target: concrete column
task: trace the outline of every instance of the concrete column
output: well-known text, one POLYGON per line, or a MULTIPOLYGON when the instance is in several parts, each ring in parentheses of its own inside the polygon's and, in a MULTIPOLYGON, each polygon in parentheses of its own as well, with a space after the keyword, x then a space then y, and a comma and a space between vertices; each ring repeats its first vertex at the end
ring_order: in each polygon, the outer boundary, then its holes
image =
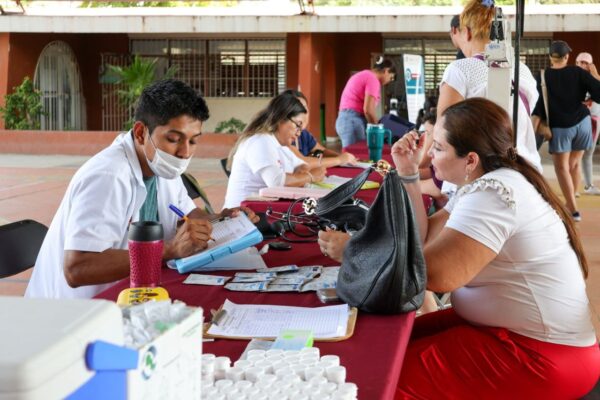
POLYGON ((321 97, 321 66, 320 45, 314 34, 310 33, 300 33, 298 47, 298 88, 308 98, 308 105, 310 112, 310 119, 308 129, 318 140, 320 136, 319 120, 321 97))
MULTIPOLYGON (((0 106, 4 107, 5 103, 5 96, 9 93, 8 82, 8 64, 9 60, 10 40, 10 32, 2 32, 0 35, 0 106)), ((0 118, 0 130, 5 128, 4 122, 4 118, 0 118)))

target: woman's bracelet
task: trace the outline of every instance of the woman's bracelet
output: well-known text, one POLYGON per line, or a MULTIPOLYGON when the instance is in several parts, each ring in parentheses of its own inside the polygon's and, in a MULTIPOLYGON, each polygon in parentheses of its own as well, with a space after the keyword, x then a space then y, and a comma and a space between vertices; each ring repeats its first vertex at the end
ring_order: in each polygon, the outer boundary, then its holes
POLYGON ((308 175, 310 179, 310 180, 311 185, 314 181, 314 178, 312 174, 308 171, 305 172, 308 174, 308 175))
POLYGON ((399 175, 399 177, 402 183, 408 184, 409 183, 413 183, 418 181, 420 176, 419 172, 416 173, 412 175, 402 176, 399 175))

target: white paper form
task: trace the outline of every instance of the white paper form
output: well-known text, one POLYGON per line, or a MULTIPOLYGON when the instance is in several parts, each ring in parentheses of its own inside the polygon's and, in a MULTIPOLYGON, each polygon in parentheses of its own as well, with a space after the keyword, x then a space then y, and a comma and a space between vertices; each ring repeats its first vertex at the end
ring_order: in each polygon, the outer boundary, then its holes
POLYGON ((300 307, 246 304, 240 305, 226 300, 223 306, 225 312, 218 325, 212 324, 207 334, 220 336, 264 338, 277 337, 282 329, 290 329, 311 330, 315 339, 335 338, 346 335, 349 313, 349 307, 345 304, 321 307, 300 307))
POLYGON ((320 182, 309 184, 309 187, 315 188, 319 188, 319 187, 323 188, 334 189, 351 180, 353 178, 331 175, 326 177, 320 182))
POLYGON ((211 236, 214 240, 208 242, 208 249, 211 249, 215 247, 221 246, 242 237, 255 230, 257 228, 244 213, 240 212, 238 216, 234 218, 229 218, 213 223, 213 229, 211 236))
POLYGON ((348 163, 346 164, 341 164, 340 167, 355 168, 360 168, 365 169, 369 168, 374 164, 370 162, 358 162, 354 165, 348 163))

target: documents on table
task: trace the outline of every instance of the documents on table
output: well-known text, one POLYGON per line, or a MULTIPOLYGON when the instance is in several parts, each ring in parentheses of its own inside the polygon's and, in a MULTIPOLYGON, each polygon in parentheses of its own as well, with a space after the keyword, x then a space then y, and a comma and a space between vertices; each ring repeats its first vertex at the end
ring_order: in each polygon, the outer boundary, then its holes
POLYGON ((302 198, 309 197, 317 199, 323 197, 328 194, 332 190, 323 188, 313 188, 282 186, 275 187, 269 187, 263 188, 259 190, 259 195, 262 196, 278 198, 285 199, 297 199, 302 198))
POLYGON ((347 334, 349 315, 349 308, 347 304, 319 307, 299 307, 249 304, 236 304, 226 299, 222 309, 218 325, 212 324, 207 333, 213 336, 240 338, 276 338, 282 329, 312 330, 315 339, 323 339, 341 337, 347 334))
POLYGON ((197 274, 191 274, 182 282, 185 284, 209 285, 214 286, 221 286, 223 285, 232 278, 228 276, 220 276, 197 274))
POLYGON ((208 264, 220 258, 237 252, 259 243, 263 240, 262 235, 255 226, 244 213, 240 213, 238 216, 224 219, 213 224, 212 239, 208 243, 208 248, 194 255, 187 257, 174 260, 175 266, 180 273, 186 273, 208 264))
POLYGON ((340 167, 355 168, 360 168, 365 169, 370 168, 373 164, 372 162, 366 161, 362 162, 360 161, 355 164, 351 164, 347 163, 345 164, 341 164, 340 167))
MULTIPOLYGON (((318 187, 325 188, 334 189, 351 180, 353 178, 346 177, 342 177, 334 175, 326 176, 323 181, 310 184, 309 187, 316 188, 320 188, 318 187)), ((370 189, 379 188, 380 184, 377 182, 367 180, 361 187, 361 189, 370 189)))

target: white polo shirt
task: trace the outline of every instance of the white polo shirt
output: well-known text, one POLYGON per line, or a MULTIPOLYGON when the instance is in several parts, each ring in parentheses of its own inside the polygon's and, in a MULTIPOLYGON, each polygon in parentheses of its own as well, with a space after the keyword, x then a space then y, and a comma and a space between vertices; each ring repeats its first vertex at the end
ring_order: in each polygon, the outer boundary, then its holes
POLYGON ((280 175, 280 186, 285 185, 285 174, 294 172, 297 167, 305 162, 300 159, 287 147, 280 144, 273 134, 256 134, 241 142, 234 156, 225 199, 224 208, 238 207, 243 200, 252 195, 257 195, 259 190, 268 186, 260 172, 265 168, 272 166, 278 167, 280 175))
MULTIPOLYGON (((129 222, 139 220, 139 211, 146 197, 146 190, 143 183, 141 167, 136 154, 132 137, 129 132, 119 135, 112 144, 86 162, 74 175, 49 229, 38 256, 25 296, 30 297, 61 298, 90 298, 113 284, 93 285, 73 288, 68 285, 63 271, 65 250, 100 252, 109 249, 128 249, 127 239, 129 222)), ((165 241, 174 238, 178 217, 167 208, 170 203, 175 205, 187 214, 197 207, 188 196, 180 177, 169 181, 158 177, 157 184, 158 216, 163 226, 165 241)))

